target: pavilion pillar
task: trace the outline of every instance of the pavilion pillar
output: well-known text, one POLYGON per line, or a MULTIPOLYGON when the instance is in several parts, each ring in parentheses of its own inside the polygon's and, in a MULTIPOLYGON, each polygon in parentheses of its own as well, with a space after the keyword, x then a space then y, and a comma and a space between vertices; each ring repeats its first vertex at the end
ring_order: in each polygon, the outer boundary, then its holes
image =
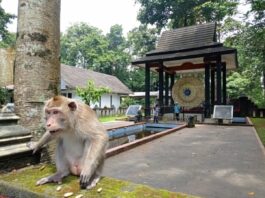
POLYGON ((169 106, 169 74, 167 73, 165 73, 165 106, 169 106))
POLYGON ((175 79, 175 74, 170 74, 170 88, 171 92, 170 103, 172 107, 174 105, 174 101, 172 95, 172 89, 174 85, 175 79))
POLYGON ((151 114, 150 101, 150 68, 148 64, 146 62, 145 69, 145 117, 148 118, 149 118, 151 114))
POLYGON ((226 100, 227 96, 227 92, 226 81, 226 63, 223 63, 223 68, 222 66, 223 74, 223 105, 226 105, 227 103, 227 98, 226 100))
POLYGON ((211 110, 213 110, 213 106, 215 105, 215 90, 216 92, 215 85, 215 70, 216 72, 215 68, 211 68, 211 110))
POLYGON ((161 111, 162 115, 164 113, 163 109, 164 105, 163 100, 163 93, 164 81, 164 77, 163 72, 164 74, 163 69, 163 63, 160 63, 159 74, 159 104, 161 111))
POLYGON ((204 109, 205 107, 204 111, 205 117, 208 118, 210 117, 210 67, 209 63, 205 63, 205 100, 204 109))
POLYGON ((217 91, 217 105, 221 105, 222 101, 222 79, 221 81, 222 70, 221 57, 218 57, 216 64, 217 69, 216 73, 217 73, 216 85, 217 91))

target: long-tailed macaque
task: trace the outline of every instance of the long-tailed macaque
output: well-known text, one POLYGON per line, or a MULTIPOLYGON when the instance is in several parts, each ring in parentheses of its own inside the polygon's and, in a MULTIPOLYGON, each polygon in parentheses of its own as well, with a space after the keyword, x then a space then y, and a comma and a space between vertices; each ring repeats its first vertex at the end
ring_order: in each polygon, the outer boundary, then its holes
POLYGON ((89 106, 80 102, 61 96, 55 96, 47 101, 44 107, 46 123, 46 132, 34 147, 32 152, 35 152, 46 143, 55 138, 57 139, 57 146, 55 154, 55 160, 57 171, 56 173, 50 176, 41 179, 35 184, 40 185, 50 182, 56 182, 60 183, 65 176, 71 174, 80 176, 80 187, 88 189, 92 188, 96 185, 100 178, 100 176, 104 162, 104 157, 108 142, 108 136, 106 131, 100 122, 99 122, 95 113, 89 106))

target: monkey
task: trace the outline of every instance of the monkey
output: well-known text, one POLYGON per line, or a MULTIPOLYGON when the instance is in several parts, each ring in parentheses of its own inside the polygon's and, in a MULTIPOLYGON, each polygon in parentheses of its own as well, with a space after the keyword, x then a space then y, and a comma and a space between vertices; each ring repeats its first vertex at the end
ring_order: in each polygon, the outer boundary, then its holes
POLYGON ((55 161, 57 172, 51 176, 45 177, 37 181, 36 185, 40 185, 51 182, 62 183, 62 179, 70 174, 81 176, 79 181, 81 189, 90 189, 96 186, 96 185, 100 179, 101 174, 104 163, 105 154, 108 144, 108 135, 103 125, 99 121, 94 111, 87 105, 81 102, 61 96, 55 96, 48 100, 44 106, 45 124, 46 131, 37 144, 31 146, 34 153, 51 140, 56 139, 57 141, 55 156, 55 161))

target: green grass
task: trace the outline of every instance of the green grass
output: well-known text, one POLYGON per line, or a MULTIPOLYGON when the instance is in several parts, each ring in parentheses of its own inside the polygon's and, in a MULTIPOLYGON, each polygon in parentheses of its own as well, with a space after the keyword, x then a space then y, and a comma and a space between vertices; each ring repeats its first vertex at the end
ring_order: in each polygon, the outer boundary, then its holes
POLYGON ((127 117, 124 115, 119 116, 115 115, 117 116, 109 116, 99 117, 99 121, 102 122, 107 122, 114 121, 118 119, 124 119, 127 117))
POLYGON ((253 123, 256 130, 260 138, 260 139, 264 146, 265 146, 265 118, 251 118, 252 123, 253 123))

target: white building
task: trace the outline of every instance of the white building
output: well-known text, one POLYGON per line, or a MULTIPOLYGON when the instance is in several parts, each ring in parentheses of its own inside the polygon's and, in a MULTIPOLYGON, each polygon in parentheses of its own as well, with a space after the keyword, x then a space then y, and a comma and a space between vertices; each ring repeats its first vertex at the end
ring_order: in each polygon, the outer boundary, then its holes
POLYGON ((132 93, 130 89, 120 81, 117 77, 110 75, 101 73, 86 69, 61 64, 61 94, 66 96, 70 98, 80 99, 76 93, 76 87, 86 87, 88 80, 92 80, 95 84, 96 87, 106 87, 110 89, 112 93, 102 95, 101 100, 95 104, 91 104, 91 107, 97 106, 101 108, 106 107, 110 108, 111 107, 119 108, 121 99, 122 96, 126 96, 132 93))

